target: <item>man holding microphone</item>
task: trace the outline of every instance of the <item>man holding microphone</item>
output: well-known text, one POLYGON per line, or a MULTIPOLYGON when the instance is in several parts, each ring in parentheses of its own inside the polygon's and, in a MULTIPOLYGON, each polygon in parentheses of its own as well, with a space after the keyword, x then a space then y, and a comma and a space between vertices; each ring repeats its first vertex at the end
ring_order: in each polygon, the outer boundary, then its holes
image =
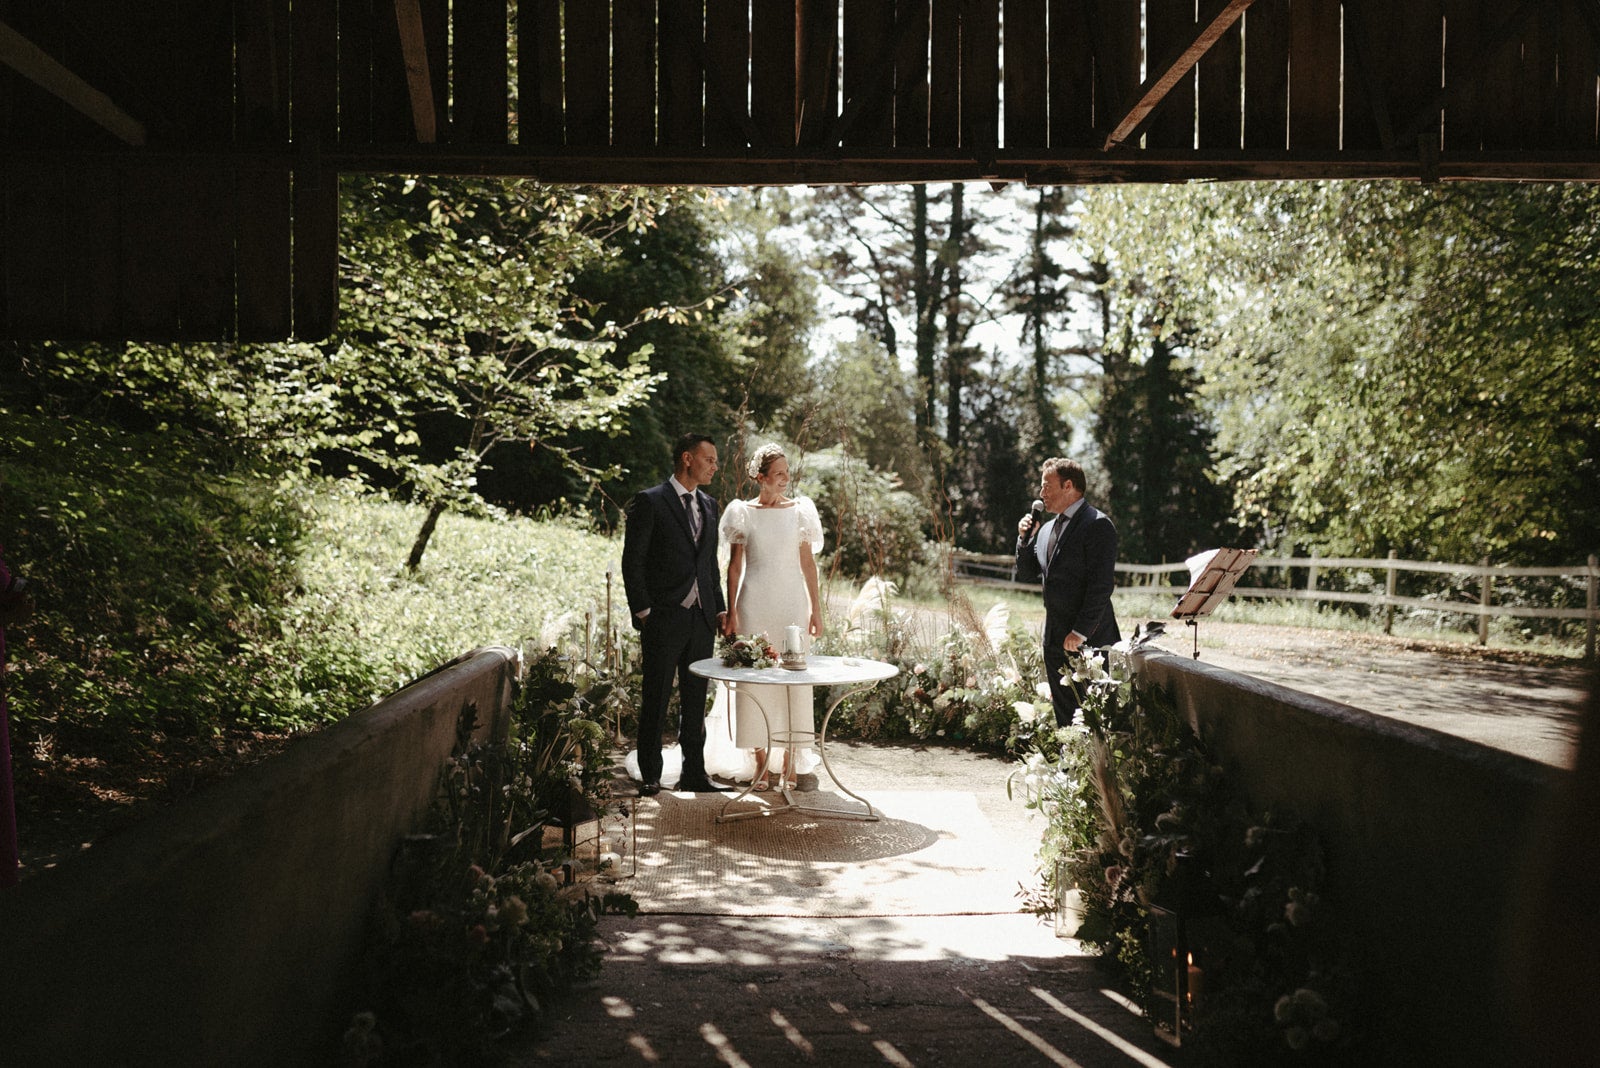
POLYGON ((1086 480, 1082 467, 1073 460, 1050 458, 1042 466, 1039 493, 1032 512, 1019 521, 1015 574, 1018 581, 1042 581, 1045 611, 1043 658, 1058 726, 1069 726, 1078 701, 1061 677, 1069 653, 1112 645, 1121 639, 1111 604, 1118 539, 1112 520, 1085 500, 1086 480))

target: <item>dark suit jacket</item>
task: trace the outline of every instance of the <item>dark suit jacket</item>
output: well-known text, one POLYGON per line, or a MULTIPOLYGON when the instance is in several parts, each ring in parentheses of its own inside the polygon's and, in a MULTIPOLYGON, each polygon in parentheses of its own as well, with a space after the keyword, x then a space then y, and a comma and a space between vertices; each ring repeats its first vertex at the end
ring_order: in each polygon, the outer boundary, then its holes
POLYGON ((697 545, 692 538, 688 517, 670 480, 637 494, 627 505, 622 568, 630 615, 636 628, 642 625, 637 614, 643 610, 682 605, 693 584, 699 582, 699 606, 714 628, 717 615, 726 608, 718 567, 718 508, 715 499, 696 489, 695 500, 701 514, 701 537, 697 545))
MULTIPOLYGON (((1104 647, 1121 640, 1111 605, 1117 549, 1117 533, 1110 518, 1086 502, 1076 512, 1062 534, 1042 573, 1032 540, 1019 544, 1016 553, 1016 575, 1019 581, 1043 581, 1043 597, 1046 613, 1043 640, 1048 648, 1057 648, 1073 630, 1085 636, 1087 646, 1104 647)), ((1048 537, 1048 531, 1041 531, 1039 537, 1048 537)))

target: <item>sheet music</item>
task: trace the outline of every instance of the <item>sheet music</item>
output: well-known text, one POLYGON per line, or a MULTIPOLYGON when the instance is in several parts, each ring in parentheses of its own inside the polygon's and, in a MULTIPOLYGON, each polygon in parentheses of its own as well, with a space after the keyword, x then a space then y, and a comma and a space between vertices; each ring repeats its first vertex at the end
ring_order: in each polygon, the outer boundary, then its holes
POLYGON ((1202 552, 1187 559, 1185 563, 1191 575, 1190 586, 1171 613, 1172 618, 1192 618, 1208 614, 1228 597, 1242 574, 1255 559, 1258 551, 1223 548, 1202 552))

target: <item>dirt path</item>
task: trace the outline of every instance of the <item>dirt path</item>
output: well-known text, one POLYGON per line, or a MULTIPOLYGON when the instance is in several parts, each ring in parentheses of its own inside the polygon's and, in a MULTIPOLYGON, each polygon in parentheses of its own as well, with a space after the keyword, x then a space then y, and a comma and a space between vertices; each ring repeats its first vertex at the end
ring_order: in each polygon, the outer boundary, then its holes
MULTIPOLYGON (((1507 650, 1329 630, 1203 621, 1199 629, 1199 660, 1413 724, 1448 733, 1555 766, 1570 768, 1581 710, 1593 675, 1580 661, 1507 650)), ((1179 625, 1157 641, 1158 646, 1187 657, 1193 654, 1195 634, 1179 625)))

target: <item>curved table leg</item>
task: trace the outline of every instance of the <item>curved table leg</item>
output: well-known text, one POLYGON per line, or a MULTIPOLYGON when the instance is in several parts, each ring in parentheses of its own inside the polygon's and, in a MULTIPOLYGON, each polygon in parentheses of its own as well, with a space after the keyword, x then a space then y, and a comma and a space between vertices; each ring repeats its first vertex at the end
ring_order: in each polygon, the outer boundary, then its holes
MULTIPOLYGON (((758 768, 750 783, 734 796, 727 799, 715 821, 718 823, 769 815, 775 810, 769 808, 758 808, 729 814, 728 810, 732 805, 748 797, 753 792, 755 781, 761 777, 761 772, 758 768)), ((729 695, 728 713, 731 719, 737 716, 738 684, 725 682, 729 695)), ((770 720, 763 705, 754 693, 747 695, 761 713, 770 748, 771 737, 770 720)))
MULTIPOLYGON (((835 711, 845 699, 870 689, 877 683, 873 682, 848 688, 830 701, 819 732, 771 732, 770 718, 755 694, 748 695, 755 703, 763 718, 770 749, 774 743, 784 744, 792 750, 795 743, 815 739, 827 774, 840 791, 866 807, 866 813, 860 813, 800 804, 786 787, 780 788, 785 804, 731 813, 728 808, 747 797, 753 789, 754 781, 742 791, 725 802, 715 822, 721 823, 750 818, 772 816, 788 811, 797 811, 839 819, 877 821, 881 818, 868 800, 853 792, 840 781, 828 758, 826 739, 828 726, 835 711)), ((735 702, 737 698, 737 684, 730 684, 735 702)))
POLYGON ((832 768, 828 758, 826 738, 828 725, 835 710, 847 698, 872 688, 876 683, 857 686, 844 692, 831 701, 820 729, 818 740, 819 751, 825 768, 830 778, 840 790, 866 807, 866 814, 857 818, 875 821, 879 819, 870 802, 852 791, 841 782, 832 768))

